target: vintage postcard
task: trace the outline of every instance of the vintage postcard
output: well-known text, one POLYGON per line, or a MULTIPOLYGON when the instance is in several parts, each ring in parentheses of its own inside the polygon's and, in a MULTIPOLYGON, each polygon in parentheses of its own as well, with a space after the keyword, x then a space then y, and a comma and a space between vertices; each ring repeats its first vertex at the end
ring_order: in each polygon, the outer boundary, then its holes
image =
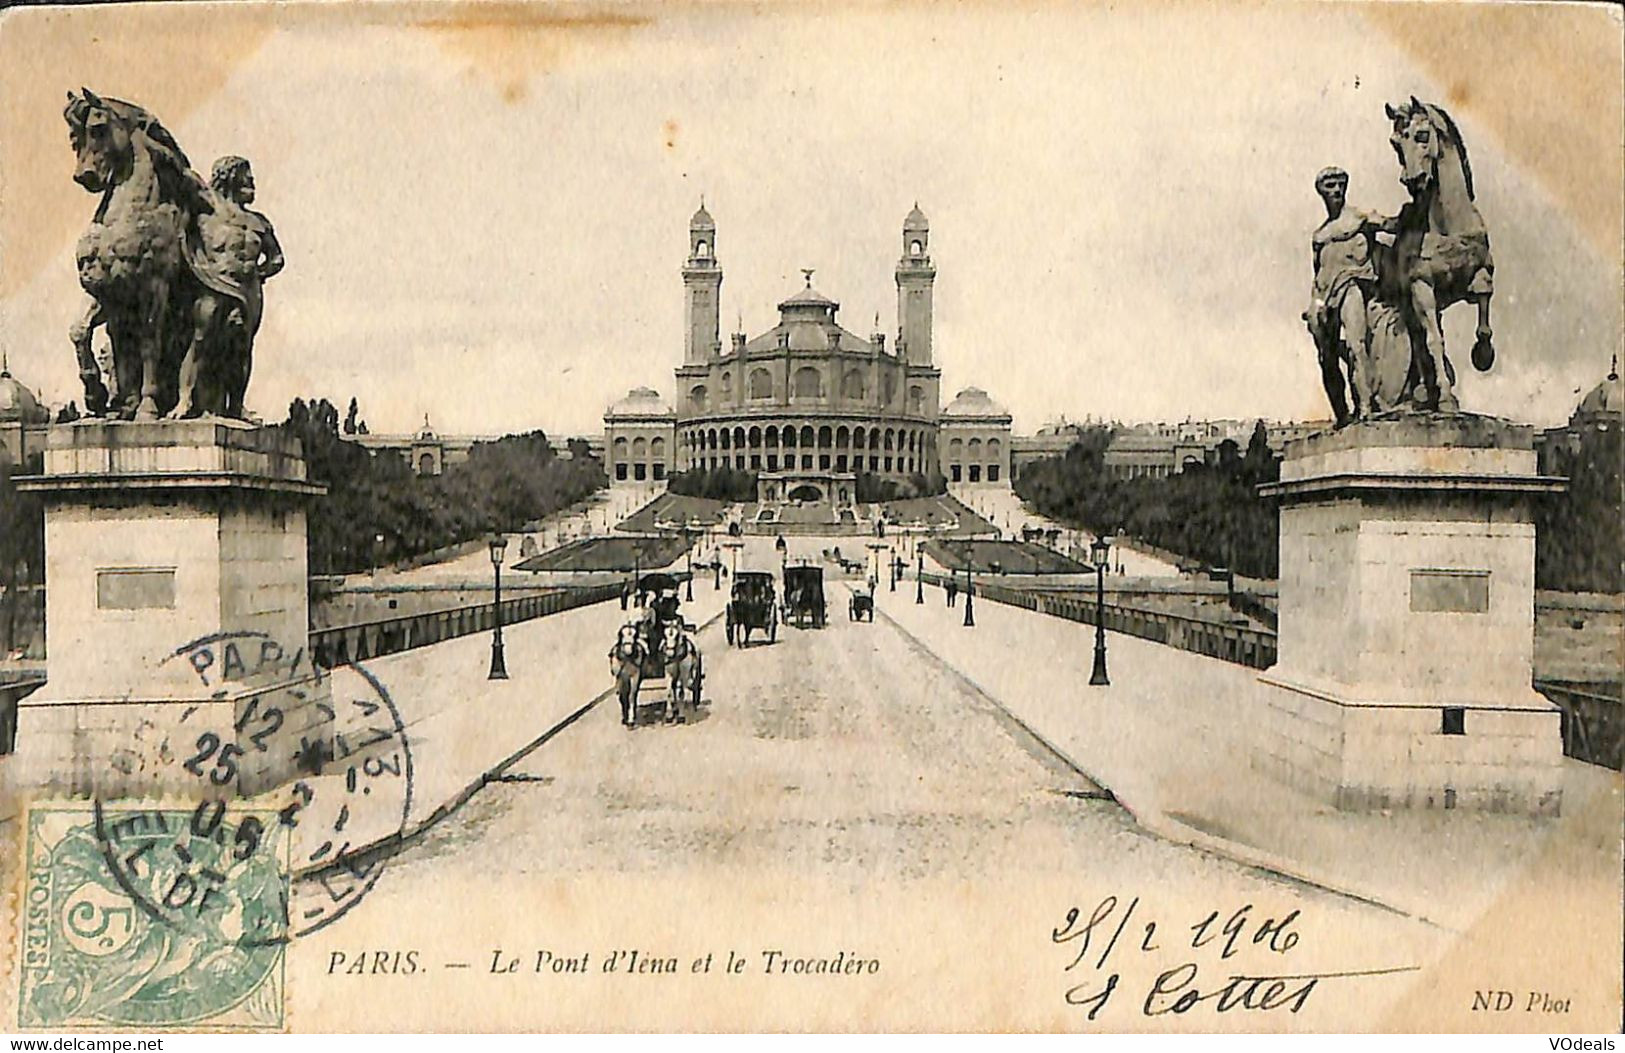
POLYGON ((1622 1023, 1622 686, 1625 682, 1622 16, 1611 5, 1298 2, 1027 4, 377 2, 36 6, 0 13, 0 1030, 19 1032, 1617 1032, 1622 1023))

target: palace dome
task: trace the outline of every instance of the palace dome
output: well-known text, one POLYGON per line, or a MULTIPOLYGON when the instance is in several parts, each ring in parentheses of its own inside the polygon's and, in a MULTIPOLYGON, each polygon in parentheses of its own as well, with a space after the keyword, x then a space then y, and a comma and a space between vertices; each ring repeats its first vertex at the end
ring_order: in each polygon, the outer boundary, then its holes
POLYGON ((1571 420, 1572 424, 1580 424, 1604 417, 1620 418, 1625 412, 1625 398, 1615 359, 1607 377, 1587 394, 1579 403, 1571 420))
POLYGON ((928 221, 916 202, 904 221, 904 227, 905 231, 928 230, 928 221))
POLYGON ((690 220, 690 230, 708 230, 712 231, 716 230, 714 221, 702 202, 699 208, 690 220))
POLYGON ((1010 411, 990 398, 985 390, 974 387, 962 390, 941 412, 941 416, 945 418, 954 417, 965 418, 1008 417, 1010 411))
POLYGON ((41 406, 34 394, 24 385, 12 377, 8 369, 0 368, 0 422, 32 424, 48 422, 50 412, 41 406))
POLYGON ((634 416, 668 415, 672 413, 672 409, 655 390, 647 387, 637 387, 630 390, 626 396, 612 404, 605 415, 609 417, 634 416))

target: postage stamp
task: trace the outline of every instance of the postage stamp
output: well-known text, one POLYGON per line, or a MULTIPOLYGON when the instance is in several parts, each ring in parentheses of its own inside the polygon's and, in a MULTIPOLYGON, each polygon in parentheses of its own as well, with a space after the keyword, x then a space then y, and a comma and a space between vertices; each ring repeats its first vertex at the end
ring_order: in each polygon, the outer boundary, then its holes
POLYGON ((285 951, 289 894, 289 832, 272 810, 228 807, 218 799, 191 806, 66 802, 36 805, 27 814, 17 1026, 30 1028, 93 1027, 281 1029, 285 1022, 285 951))

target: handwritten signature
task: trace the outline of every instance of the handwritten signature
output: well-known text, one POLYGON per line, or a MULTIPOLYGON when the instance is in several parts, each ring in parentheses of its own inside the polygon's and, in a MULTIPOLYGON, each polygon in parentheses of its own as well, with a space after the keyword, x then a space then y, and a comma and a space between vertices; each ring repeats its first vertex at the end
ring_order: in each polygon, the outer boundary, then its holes
MULTIPOLYGON (((1159 937, 1159 921, 1144 916, 1134 921, 1142 903, 1137 895, 1124 904, 1114 895, 1108 895, 1086 916, 1077 906, 1068 910, 1064 924, 1052 930, 1051 941, 1076 952, 1063 971, 1071 973, 1092 961, 1090 977, 1067 988, 1064 998, 1069 1005, 1088 1007, 1087 1018, 1092 1021, 1113 998, 1124 976, 1120 968, 1107 972, 1108 962, 1119 962, 1126 955, 1135 960, 1162 950, 1165 938, 1169 947, 1182 951, 1187 944, 1192 951, 1214 954, 1222 964, 1250 947, 1265 955, 1287 956, 1300 944, 1299 909, 1278 917, 1263 914, 1248 902, 1222 918, 1217 909, 1172 937, 1159 937), (1131 933, 1120 954, 1117 949, 1125 931, 1131 933)), ((1297 972, 1289 970, 1225 971, 1216 985, 1204 981, 1200 961, 1186 960, 1162 971, 1149 986, 1139 1010, 1147 1017, 1186 1013, 1201 1006, 1222 1014, 1234 1010, 1300 1012, 1321 981, 1415 971, 1417 966, 1335 971, 1297 972)))

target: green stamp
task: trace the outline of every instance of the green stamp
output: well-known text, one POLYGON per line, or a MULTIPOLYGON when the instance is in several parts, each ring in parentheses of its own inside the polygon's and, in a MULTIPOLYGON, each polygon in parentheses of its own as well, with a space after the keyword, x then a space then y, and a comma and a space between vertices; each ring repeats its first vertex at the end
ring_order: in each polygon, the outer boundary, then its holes
POLYGON ((193 807, 76 804, 37 806, 28 813, 19 970, 18 1025, 25 1028, 196 1027, 247 1030, 282 1030, 285 1022, 285 947, 288 930, 288 832, 275 811, 205 801, 193 807))

